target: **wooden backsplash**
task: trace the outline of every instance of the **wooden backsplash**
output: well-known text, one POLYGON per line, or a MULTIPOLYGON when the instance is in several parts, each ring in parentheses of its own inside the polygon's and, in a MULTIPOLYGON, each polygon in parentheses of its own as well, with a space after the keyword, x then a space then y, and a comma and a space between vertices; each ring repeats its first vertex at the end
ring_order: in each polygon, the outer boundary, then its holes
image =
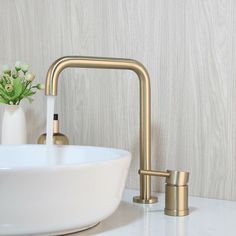
MULTIPOLYGON (((153 168, 161 170, 170 169, 190 170, 190 191, 192 195, 236 200, 236 1, 232 0, 118 0, 34 0, 0 0, 0 64, 12 64, 17 60, 22 60, 30 64, 39 81, 43 82, 48 68, 56 58, 66 55, 98 56, 131 58, 141 61, 150 72, 152 92, 152 150, 153 168)), ((63 132, 68 135, 72 144, 108 146, 128 149, 134 154, 127 186, 131 188, 138 188, 139 144, 139 86, 135 75, 130 72, 97 70, 71 69, 64 72, 61 77, 57 107, 63 132)), ((32 105, 24 104, 27 113, 29 142, 35 143, 39 134, 45 131, 46 115, 46 97, 38 92, 32 105)), ((154 189, 163 191, 163 183, 153 179, 154 189)), ((4 106, 1 106, 0 117, 4 106)))

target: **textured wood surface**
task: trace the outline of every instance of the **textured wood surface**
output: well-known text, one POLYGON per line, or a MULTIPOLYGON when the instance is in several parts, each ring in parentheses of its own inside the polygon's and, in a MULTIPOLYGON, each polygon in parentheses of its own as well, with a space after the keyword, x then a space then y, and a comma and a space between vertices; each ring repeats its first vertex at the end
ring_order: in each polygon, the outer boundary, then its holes
MULTIPOLYGON (((194 195, 236 200, 236 49, 236 1, 232 0, 173 0, 96 0, 0 0, 0 64, 13 63, 18 59, 30 63, 39 81, 43 82, 49 65, 57 58, 64 55, 83 55, 133 58, 142 62, 147 68, 151 76, 152 94, 152 150, 153 168, 190 170, 191 174, 190 179, 190 193, 194 195)), ((56 106, 59 113, 63 132, 67 134, 72 144, 111 146, 130 150, 134 154, 127 187, 138 188, 139 142, 139 92, 138 81, 132 72, 76 69, 64 71, 61 77, 59 93, 56 106)), ((45 131, 46 115, 46 100, 44 94, 38 94, 33 105, 25 105, 28 121, 28 135, 31 143, 35 143, 38 135, 45 131)), ((163 190, 163 182, 153 180, 154 189, 163 190)), ((4 106, 0 106, 0 118, 4 106)))

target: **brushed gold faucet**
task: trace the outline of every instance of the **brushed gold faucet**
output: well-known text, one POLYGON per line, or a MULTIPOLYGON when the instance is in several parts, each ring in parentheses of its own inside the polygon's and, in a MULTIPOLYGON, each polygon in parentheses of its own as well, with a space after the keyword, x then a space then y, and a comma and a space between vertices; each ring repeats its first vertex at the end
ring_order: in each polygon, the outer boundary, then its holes
POLYGON ((181 216, 188 214, 188 187, 187 189, 188 176, 188 172, 169 171, 165 172, 155 171, 151 170, 151 104, 150 81, 148 73, 144 66, 139 62, 134 60, 128 59, 93 57, 71 56, 67 56, 58 59, 51 65, 47 73, 45 94, 48 96, 57 96, 58 79, 61 72, 66 68, 73 67, 86 68, 115 69, 130 70, 135 72, 139 78, 140 90, 140 168, 139 172, 140 176, 140 195, 133 198, 133 202, 148 204, 157 202, 157 197, 151 195, 151 176, 157 176, 166 177, 166 204, 165 213, 169 215, 181 216))

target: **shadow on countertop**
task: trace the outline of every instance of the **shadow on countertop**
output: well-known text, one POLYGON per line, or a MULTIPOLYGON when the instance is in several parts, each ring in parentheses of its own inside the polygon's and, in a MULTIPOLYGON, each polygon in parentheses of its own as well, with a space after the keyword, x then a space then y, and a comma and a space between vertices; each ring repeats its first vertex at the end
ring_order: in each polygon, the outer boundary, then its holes
POLYGON ((69 236, 83 236, 96 235, 100 233, 104 233, 124 226, 134 222, 135 221, 142 217, 144 213, 142 209, 138 208, 131 204, 125 202, 121 202, 117 210, 108 218, 93 228, 80 232, 67 235, 69 236))

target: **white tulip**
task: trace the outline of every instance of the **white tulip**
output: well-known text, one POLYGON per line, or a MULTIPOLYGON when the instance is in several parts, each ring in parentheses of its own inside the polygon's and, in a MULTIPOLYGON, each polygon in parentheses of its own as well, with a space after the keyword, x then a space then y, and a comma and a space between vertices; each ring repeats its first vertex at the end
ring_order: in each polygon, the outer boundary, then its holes
POLYGON ((26 80, 29 82, 31 82, 35 79, 35 75, 31 73, 28 73, 26 76, 26 80))
POLYGON ((21 65, 21 69, 25 74, 28 70, 29 68, 29 65, 28 64, 25 64, 21 65))
POLYGON ((36 89, 43 90, 45 89, 45 85, 43 84, 38 84, 37 87, 38 88, 36 89))
POLYGON ((20 61, 16 61, 15 66, 16 71, 22 70, 21 69, 21 62, 20 61))

